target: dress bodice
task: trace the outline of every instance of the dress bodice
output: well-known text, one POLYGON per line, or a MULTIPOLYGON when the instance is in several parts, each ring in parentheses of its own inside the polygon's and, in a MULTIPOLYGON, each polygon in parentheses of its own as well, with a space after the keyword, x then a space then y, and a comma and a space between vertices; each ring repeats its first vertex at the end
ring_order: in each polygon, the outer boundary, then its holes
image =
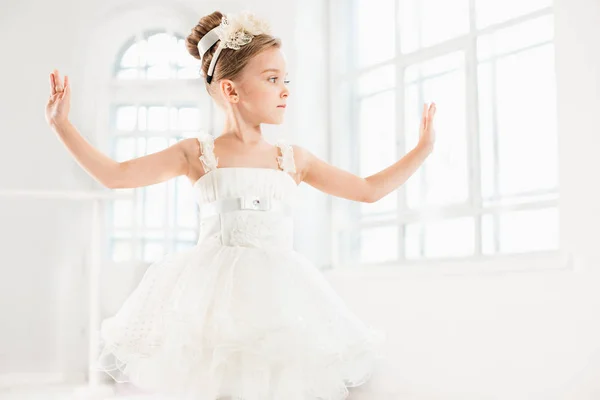
POLYGON ((291 212, 295 202, 297 185, 290 172, 295 172, 292 146, 281 140, 276 144, 282 154, 276 158, 280 169, 251 167, 218 167, 218 160, 214 154, 214 140, 210 134, 199 138, 201 149, 200 159, 206 173, 193 184, 195 198, 199 206, 200 222, 199 244, 203 241, 214 241, 230 246, 292 248, 293 236, 293 220, 291 212), (236 204, 236 207, 225 212, 209 213, 216 205, 222 206, 226 202, 236 204))

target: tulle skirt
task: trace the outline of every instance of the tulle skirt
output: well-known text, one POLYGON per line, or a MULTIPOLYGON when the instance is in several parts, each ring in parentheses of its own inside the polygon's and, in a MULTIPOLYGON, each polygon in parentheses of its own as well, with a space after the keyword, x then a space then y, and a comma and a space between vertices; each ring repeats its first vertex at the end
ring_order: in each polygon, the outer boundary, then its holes
POLYGON ((383 357, 381 349, 386 336, 384 332, 368 326, 356 317, 338 296, 322 274, 309 260, 294 250, 225 246, 216 241, 206 241, 180 252, 167 254, 149 267, 139 284, 114 316, 103 321, 101 327, 101 353, 95 369, 109 373, 116 382, 129 382, 142 390, 176 399, 211 400, 226 398, 249 400, 342 400, 349 395, 348 387, 360 386, 370 378, 377 360, 383 357))

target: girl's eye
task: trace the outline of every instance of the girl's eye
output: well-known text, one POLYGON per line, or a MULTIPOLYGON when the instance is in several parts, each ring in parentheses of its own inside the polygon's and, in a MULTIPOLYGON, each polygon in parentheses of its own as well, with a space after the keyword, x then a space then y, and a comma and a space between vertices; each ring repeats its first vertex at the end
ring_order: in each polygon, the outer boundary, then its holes
MULTIPOLYGON (((284 80, 285 85, 286 84, 289 84, 290 82, 290 80, 284 80)), ((270 80, 275 79, 275 80, 279 78, 275 77, 272 77, 268 79, 270 80)), ((274 81, 273 83, 275 83, 274 81)))

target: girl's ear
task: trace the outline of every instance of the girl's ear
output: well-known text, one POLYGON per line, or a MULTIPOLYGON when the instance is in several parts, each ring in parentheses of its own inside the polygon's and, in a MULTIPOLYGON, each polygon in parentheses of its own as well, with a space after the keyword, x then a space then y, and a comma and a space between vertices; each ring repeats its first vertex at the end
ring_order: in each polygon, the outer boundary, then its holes
POLYGON ((238 101, 238 95, 234 85, 233 81, 225 79, 221 80, 220 85, 221 92, 226 101, 234 103, 238 101))

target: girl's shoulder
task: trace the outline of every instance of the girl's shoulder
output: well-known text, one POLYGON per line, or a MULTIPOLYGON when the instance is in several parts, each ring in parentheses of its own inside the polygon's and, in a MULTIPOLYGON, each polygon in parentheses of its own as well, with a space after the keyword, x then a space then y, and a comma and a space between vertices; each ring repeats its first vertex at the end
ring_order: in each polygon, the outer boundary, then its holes
POLYGON ((282 150, 282 155, 283 159, 280 161, 287 163, 290 169, 294 170, 299 176, 303 176, 310 161, 313 154, 304 147, 294 143, 290 143, 286 140, 282 139, 277 141, 276 143, 282 150), (286 161, 283 161, 284 158, 286 161))
POLYGON ((182 147, 185 153, 189 157, 198 158, 208 149, 214 148, 214 139, 211 135, 205 136, 203 135, 195 137, 182 139, 178 141, 178 145, 182 147))

